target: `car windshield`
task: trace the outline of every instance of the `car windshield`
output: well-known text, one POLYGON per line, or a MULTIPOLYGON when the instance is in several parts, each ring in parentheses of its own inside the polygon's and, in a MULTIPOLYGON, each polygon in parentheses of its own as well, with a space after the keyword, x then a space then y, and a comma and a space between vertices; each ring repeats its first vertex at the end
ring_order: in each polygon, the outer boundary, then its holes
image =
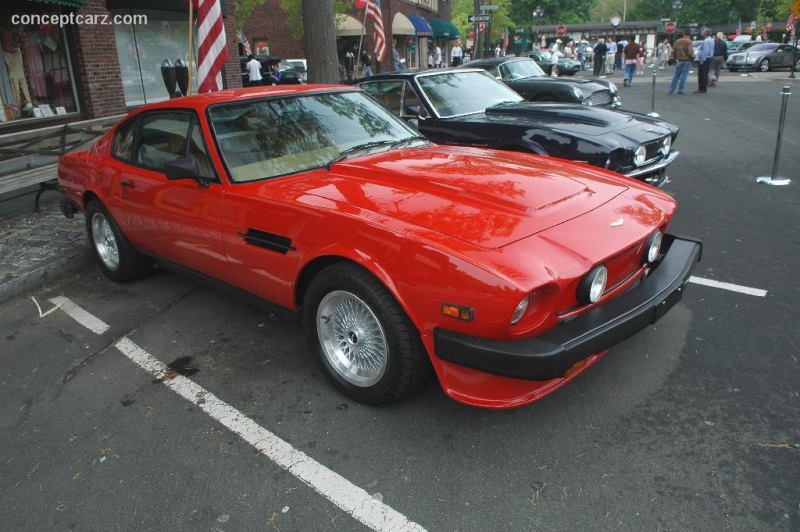
POLYGON ((523 101, 522 97, 507 86, 486 72, 482 71, 453 71, 430 75, 420 75, 417 79, 423 92, 440 117, 445 117, 482 112, 488 107, 502 103, 523 101))
POLYGON ((419 134, 388 110, 378 104, 367 95, 360 92, 312 93, 280 98, 262 99, 212 106, 209 111, 210 122, 222 156, 233 182, 248 182, 325 167, 345 154, 387 149, 419 138, 419 134))
POLYGON ((750 52, 766 52, 773 51, 777 47, 777 43, 763 43, 754 45, 747 50, 750 52))
POLYGON ((513 80, 534 77, 541 77, 546 75, 542 69, 531 59, 524 60, 518 60, 506 62, 500 66, 500 71, 504 80, 513 80))

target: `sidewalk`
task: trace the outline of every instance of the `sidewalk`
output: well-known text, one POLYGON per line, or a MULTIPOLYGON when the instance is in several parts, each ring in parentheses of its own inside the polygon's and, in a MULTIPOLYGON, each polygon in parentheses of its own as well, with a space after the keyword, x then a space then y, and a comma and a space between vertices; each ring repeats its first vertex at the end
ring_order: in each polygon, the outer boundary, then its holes
POLYGON ((60 195, 50 192, 43 195, 39 213, 33 213, 33 194, 12 200, 0 202, 0 303, 28 289, 49 278, 56 278, 65 272, 87 262, 91 256, 86 233, 83 214, 79 213, 72 219, 65 218, 57 205, 60 195))

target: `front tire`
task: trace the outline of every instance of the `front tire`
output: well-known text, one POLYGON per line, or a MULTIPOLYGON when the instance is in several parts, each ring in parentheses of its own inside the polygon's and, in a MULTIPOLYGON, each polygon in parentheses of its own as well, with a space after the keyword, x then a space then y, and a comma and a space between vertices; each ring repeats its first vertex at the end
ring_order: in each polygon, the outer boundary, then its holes
POLYGON ((411 394, 429 378, 432 368, 416 328, 392 295, 379 280, 357 265, 350 263, 338 263, 323 270, 312 280, 305 295, 302 313, 303 326, 310 345, 316 354, 328 379, 345 395, 358 402, 370 405, 379 405, 397 401, 411 394))
POLYGON ((88 238, 96 259, 104 275, 113 281, 122 283, 137 280, 147 275, 152 269, 152 263, 134 248, 122 232, 113 218, 101 201, 94 199, 88 203, 85 211, 87 232, 88 238))
POLYGON ((762 72, 767 72, 769 71, 771 67, 770 62, 768 59, 764 59, 759 65, 758 69, 762 72))

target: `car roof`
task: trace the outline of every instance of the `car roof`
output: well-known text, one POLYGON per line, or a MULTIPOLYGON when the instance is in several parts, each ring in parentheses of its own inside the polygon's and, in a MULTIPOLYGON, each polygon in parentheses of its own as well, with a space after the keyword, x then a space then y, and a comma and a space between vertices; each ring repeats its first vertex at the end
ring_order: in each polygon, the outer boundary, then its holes
POLYGON ((363 78, 359 78, 354 82, 359 83, 369 81, 373 81, 399 79, 407 80, 412 79, 418 76, 423 76, 447 73, 453 73, 476 72, 484 74, 484 69, 467 66, 465 67, 451 68, 429 69, 417 71, 409 71, 387 72, 363 78))
POLYGON ((503 57, 495 57, 478 59, 470 61, 470 65, 474 64, 478 65, 495 64, 500 64, 511 61, 522 60, 531 60, 531 58, 526 56, 507 56, 503 57))

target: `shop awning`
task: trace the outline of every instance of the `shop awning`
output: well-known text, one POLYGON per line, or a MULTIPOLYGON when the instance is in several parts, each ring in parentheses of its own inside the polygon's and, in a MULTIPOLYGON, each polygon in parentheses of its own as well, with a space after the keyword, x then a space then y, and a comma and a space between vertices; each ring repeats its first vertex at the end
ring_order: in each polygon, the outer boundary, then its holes
POLYGON ((40 3, 45 3, 56 4, 68 7, 74 7, 79 8, 83 6, 85 0, 32 0, 40 3))
POLYGON ((348 15, 344 16, 337 21, 336 37, 346 37, 361 36, 363 31, 363 24, 353 17, 348 15))
POLYGON ((445 21, 437 18, 433 18, 429 21, 433 31, 433 35, 436 37, 451 39, 459 38, 460 34, 459 31, 455 25, 448 21, 445 21))
POLYGON ((409 19, 414 27, 418 36, 433 36, 433 31, 431 27, 425 19, 420 16, 416 15, 411 15, 409 19))
POLYGON ((395 15, 392 22, 392 35, 415 35, 416 29, 408 17, 403 14, 398 12, 395 15))

